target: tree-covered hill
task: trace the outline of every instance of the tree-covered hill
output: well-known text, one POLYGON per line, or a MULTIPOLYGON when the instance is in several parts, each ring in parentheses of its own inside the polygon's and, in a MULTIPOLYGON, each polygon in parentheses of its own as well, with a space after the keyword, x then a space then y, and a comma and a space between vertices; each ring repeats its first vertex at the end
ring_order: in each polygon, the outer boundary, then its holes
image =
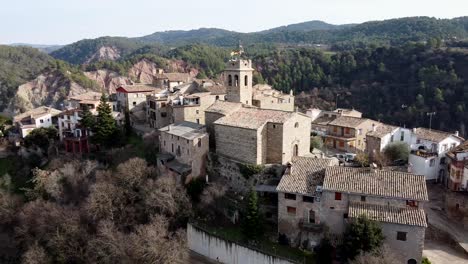
POLYGON ((135 38, 109 37, 82 40, 64 47, 50 54, 55 57, 71 63, 78 64, 93 62, 106 59, 113 60, 129 55, 143 49, 153 49, 162 45, 169 47, 175 47, 194 44, 206 44, 223 47, 236 47, 240 41, 245 45, 258 45, 267 43, 271 45, 290 45, 294 46, 301 45, 324 44, 330 45, 334 50, 345 50, 357 47, 365 47, 371 45, 400 45, 411 42, 422 42, 437 38, 443 40, 463 39, 468 37, 468 18, 464 17, 452 19, 440 19, 425 17, 410 17, 406 18, 394 19, 380 21, 373 21, 360 24, 335 26, 319 21, 313 21, 291 25, 253 33, 242 33, 213 28, 203 28, 195 30, 157 32, 151 35, 135 38), (102 46, 108 49, 102 50, 102 46))
POLYGON ((14 96, 19 85, 37 77, 37 75, 47 67, 50 62, 54 60, 53 58, 44 53, 39 51, 39 50, 27 47, 15 47, 0 45, 0 112, 5 107, 14 96))

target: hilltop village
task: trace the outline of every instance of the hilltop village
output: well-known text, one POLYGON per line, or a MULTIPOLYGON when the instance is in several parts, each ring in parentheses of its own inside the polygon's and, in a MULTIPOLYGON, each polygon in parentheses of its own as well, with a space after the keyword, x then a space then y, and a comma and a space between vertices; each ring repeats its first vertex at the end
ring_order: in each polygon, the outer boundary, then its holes
MULTIPOLYGON (((240 52, 233 54, 219 80, 197 79, 187 73, 168 73, 160 71, 151 83, 137 83, 118 87, 113 95, 90 92, 70 96, 61 110, 44 106, 16 115, 8 138, 11 143, 21 148, 38 129, 55 127, 58 134, 55 152, 64 156, 84 158, 104 148, 104 144, 95 144, 94 139, 104 135, 89 125, 91 119, 98 125, 104 108, 118 129, 144 137, 153 136, 147 143, 155 146, 154 163, 158 174, 173 177, 180 185, 189 185, 193 182, 200 181, 209 186, 223 186, 226 190, 227 201, 216 206, 227 226, 240 224, 245 216, 240 201, 254 197, 265 226, 272 227, 278 243, 313 252, 328 238, 330 245, 337 245, 349 226, 365 218, 379 225, 385 245, 398 263, 422 263, 427 229, 431 221, 431 214, 427 212, 430 201, 429 187, 441 190, 440 195, 446 195, 444 209, 463 231, 468 227, 468 142, 455 131, 439 131, 423 127, 400 127, 369 119, 356 109, 339 108, 328 110, 313 108, 300 112, 296 106, 294 91, 282 92, 266 84, 253 84, 253 63, 240 52)), ((256 249, 257 244, 239 245, 227 252, 213 239, 223 240, 219 233, 210 240, 198 234, 210 231, 201 218, 190 220, 187 229, 189 249, 212 260, 229 263, 262 263, 259 256, 278 259, 274 263, 292 263, 291 258, 283 257, 280 253, 272 254, 261 248, 256 249)), ((459 245, 467 250, 468 246, 463 243, 459 245)))

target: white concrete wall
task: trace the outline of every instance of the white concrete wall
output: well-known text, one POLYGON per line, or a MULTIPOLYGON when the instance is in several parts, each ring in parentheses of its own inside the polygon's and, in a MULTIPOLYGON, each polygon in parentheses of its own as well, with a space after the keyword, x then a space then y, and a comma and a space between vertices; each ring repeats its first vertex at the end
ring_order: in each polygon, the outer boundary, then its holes
POLYGON ((438 176, 439 167, 440 162, 439 158, 435 156, 427 159, 413 154, 409 155, 410 172, 417 175, 424 175, 426 178, 426 180, 436 180, 438 176), (435 158, 435 162, 433 167, 430 166, 430 160, 435 158))
POLYGON ((241 246, 235 243, 230 242, 211 235, 189 224, 187 225, 187 237, 189 249, 197 253, 221 263, 232 264, 292 264, 292 262, 273 256, 267 255, 261 252, 241 246))

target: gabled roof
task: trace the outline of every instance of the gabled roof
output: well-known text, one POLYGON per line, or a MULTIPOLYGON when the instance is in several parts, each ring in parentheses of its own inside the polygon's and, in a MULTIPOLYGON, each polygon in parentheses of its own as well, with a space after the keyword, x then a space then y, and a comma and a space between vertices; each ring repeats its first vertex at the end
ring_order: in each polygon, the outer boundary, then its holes
POLYGON ((156 88, 152 86, 148 85, 124 85, 126 86, 121 86, 115 90, 118 92, 129 93, 148 92, 152 92, 154 93, 162 91, 162 89, 156 88))
POLYGON ((217 100, 217 101, 205 110, 205 112, 218 113, 223 115, 227 115, 232 113, 236 111, 242 107, 242 105, 241 103, 237 103, 219 100, 217 100))
POLYGON ((417 128, 413 129, 414 134, 419 138, 421 139, 430 141, 438 143, 451 136, 457 137, 458 138, 462 140, 464 140, 464 139, 458 136, 456 136, 452 133, 448 132, 440 131, 432 129, 425 128, 419 127, 421 128, 417 128))
POLYGON ((327 167, 332 165, 333 160, 329 159, 324 159, 309 157, 293 157, 290 168, 281 179, 279 184, 276 189, 278 192, 293 193, 304 195, 315 196, 316 188, 318 185, 322 185, 325 173, 324 169, 327 167))
POLYGON ((398 224, 425 227, 427 227, 426 217, 423 209, 415 208, 402 208, 393 206, 373 204, 357 202, 350 202, 348 212, 348 216, 351 218, 357 218, 362 215, 366 216, 370 219, 375 221, 398 224))
POLYGON ((257 129, 266 124, 267 123, 284 123, 294 115, 297 113, 293 112, 289 112, 277 110, 272 110, 262 109, 250 107, 243 107, 239 109, 239 110, 232 114, 221 118, 216 121, 215 124, 220 125, 224 125, 228 126, 245 128, 250 129, 257 129))
POLYGON ((69 100, 81 101, 85 100, 90 101, 99 101, 102 95, 102 93, 90 91, 91 92, 88 92, 81 94, 69 97, 69 100))
MULTIPOLYGON (((455 158, 457 154, 461 154, 462 156, 463 157, 467 155, 468 155, 468 140, 466 141, 465 141, 461 144, 449 151, 446 155, 452 158, 455 158)), ((467 163, 468 165, 468 161, 467 159, 467 163)))
POLYGON ((178 73, 174 72, 176 73, 164 73, 164 74, 169 81, 178 82, 187 82, 190 78, 190 74, 186 73, 178 73))
POLYGON ((56 116, 60 114, 61 112, 62 111, 56 109, 44 106, 43 106, 36 108, 15 116, 13 120, 15 122, 26 122, 30 121, 31 118, 36 119, 46 115, 49 114, 52 116, 56 116))
POLYGON ((427 201, 428 199, 425 176, 396 171, 378 170, 373 170, 369 168, 358 168, 340 167, 327 167, 325 170, 325 176, 323 190, 337 192, 378 196, 410 200, 427 201))
POLYGON ((204 128, 204 126, 196 123, 185 121, 177 123, 161 128, 159 131, 184 138, 184 139, 193 140, 193 139, 207 135, 207 134, 203 128, 204 128))
POLYGON ((329 125, 336 126, 344 127, 355 128, 357 127, 366 121, 370 120, 368 119, 353 117, 344 116, 340 116, 338 117, 329 123, 329 125))
POLYGON ((375 131, 371 131, 367 133, 367 137, 368 136, 379 138, 382 138, 387 135, 393 132, 397 127, 385 124, 381 124, 376 127, 375 131))

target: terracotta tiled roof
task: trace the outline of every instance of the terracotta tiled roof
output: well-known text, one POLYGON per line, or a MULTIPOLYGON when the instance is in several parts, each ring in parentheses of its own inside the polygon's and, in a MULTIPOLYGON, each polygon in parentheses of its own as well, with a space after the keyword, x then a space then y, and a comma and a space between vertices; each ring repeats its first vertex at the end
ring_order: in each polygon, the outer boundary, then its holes
POLYGON ((415 128, 413 131, 418 138, 434 142, 440 142, 450 136, 455 136, 453 133, 435 130, 431 129, 423 128, 415 128))
POLYGON ((308 157, 294 157, 291 162, 291 166, 290 170, 285 173, 276 189, 278 192, 297 193, 297 194, 314 196, 316 191, 316 187, 323 184, 324 174, 324 169, 332 164, 332 159, 323 159, 308 157))
POLYGON ((117 90, 122 89, 127 92, 129 93, 144 92, 154 92, 154 93, 162 91, 163 90, 149 85, 126 85, 118 88, 117 90))
POLYGON ((368 120, 368 119, 353 117, 343 116, 339 116, 341 117, 338 117, 334 120, 329 123, 329 125, 344 127, 355 128, 357 127, 364 122, 368 120))
POLYGON ((79 101, 86 100, 99 101, 102 95, 102 93, 94 92, 90 91, 92 92, 87 92, 82 94, 70 97, 69 98, 70 100, 74 100, 79 101))
POLYGON ((365 203, 357 202, 350 202, 348 214, 350 218, 357 218, 362 215, 365 215, 369 218, 375 221, 414 226, 427 227, 426 217, 423 209, 411 208, 402 208, 393 206, 385 205, 381 205, 365 203))
POLYGON ((382 138, 390 133, 396 129, 397 127, 385 124, 381 124, 376 127, 375 131, 371 131, 367 133, 367 136, 370 136, 378 138, 382 138))
POLYGON ((323 116, 318 118, 313 121, 312 120, 312 124, 321 125, 327 125, 337 117, 333 117, 323 116))
MULTIPOLYGON (((458 154, 464 153, 468 153, 468 140, 466 141, 465 141, 461 144, 450 151, 446 154, 448 156, 452 158, 455 158, 455 155, 458 154)), ((466 162, 468 163, 468 159, 466 162)))
POLYGON ((284 123, 296 113, 276 110, 261 109, 257 108, 244 107, 235 112, 235 113, 221 118, 216 121, 215 124, 246 128, 249 129, 257 129, 269 122, 274 123, 284 123))
POLYGON ((372 170, 369 168, 332 167, 331 167, 325 169, 325 176, 323 189, 329 191, 369 195, 412 200, 427 201, 428 197, 426 185, 425 176, 402 172, 381 170, 372 170))
POLYGON ((13 120, 15 122, 24 122, 29 121, 31 117, 36 119, 41 117, 47 114, 51 114, 51 116, 55 116, 60 115, 61 111, 56 109, 44 106, 43 106, 36 108, 15 116, 13 120))
POLYGON ((227 115, 238 110, 242 107, 242 104, 241 103, 237 103, 224 101, 219 100, 205 110, 205 112, 210 112, 217 113, 225 115, 227 115))

